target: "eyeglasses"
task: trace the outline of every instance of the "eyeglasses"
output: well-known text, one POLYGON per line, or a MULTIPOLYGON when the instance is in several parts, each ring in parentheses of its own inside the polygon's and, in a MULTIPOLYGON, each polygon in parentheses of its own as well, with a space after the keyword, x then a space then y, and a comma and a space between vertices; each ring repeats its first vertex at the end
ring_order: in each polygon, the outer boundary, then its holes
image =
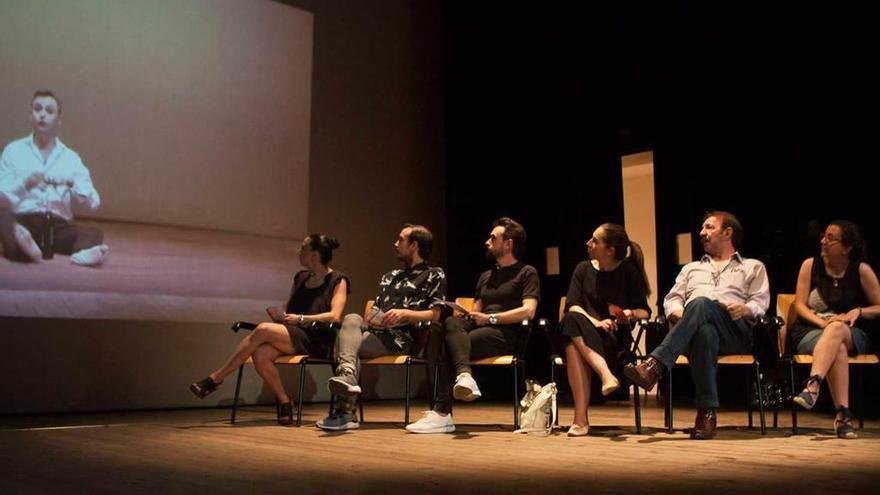
POLYGON ((824 233, 820 236, 820 240, 825 240, 827 244, 831 244, 835 242, 841 242, 842 238, 835 237, 826 233, 824 233))

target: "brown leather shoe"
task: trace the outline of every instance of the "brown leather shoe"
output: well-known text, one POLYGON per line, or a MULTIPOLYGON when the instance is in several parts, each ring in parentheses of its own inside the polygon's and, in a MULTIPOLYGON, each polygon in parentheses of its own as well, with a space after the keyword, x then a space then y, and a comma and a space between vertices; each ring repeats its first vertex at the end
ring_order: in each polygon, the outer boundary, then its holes
POLYGON ((694 427, 690 435, 691 439, 705 440, 714 438, 716 431, 717 419, 715 409, 711 408, 700 408, 697 411, 694 427))
POLYGON ((650 357, 638 365, 628 364, 624 367, 624 375, 632 382, 644 389, 649 390, 654 387, 659 380, 663 373, 664 369, 663 365, 653 357, 650 357))

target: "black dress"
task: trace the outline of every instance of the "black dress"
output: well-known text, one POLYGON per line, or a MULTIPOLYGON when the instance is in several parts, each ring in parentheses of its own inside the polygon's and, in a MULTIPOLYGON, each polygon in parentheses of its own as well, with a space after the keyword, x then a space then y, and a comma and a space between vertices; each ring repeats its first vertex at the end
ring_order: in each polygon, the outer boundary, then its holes
MULTIPOLYGON (((351 293, 351 286, 347 276, 343 273, 335 270, 325 275, 322 284, 314 288, 306 287, 305 282, 308 278, 310 272, 304 269, 295 275, 290 297, 287 304, 286 313, 309 315, 324 313, 330 311, 333 294, 338 284, 344 279, 347 284, 347 294, 351 293)), ((326 324, 320 324, 313 325, 310 321, 302 327, 295 323, 284 324, 290 336, 292 346, 297 353, 304 352, 312 356, 325 358, 329 356, 335 339, 335 332, 331 331, 326 324)))
POLYGON ((610 334, 595 327, 590 320, 581 314, 568 311, 570 307, 578 305, 597 320, 614 319, 609 305, 614 305, 624 309, 644 309, 650 314, 650 308, 647 302, 647 292, 642 274, 637 265, 629 260, 625 260, 612 271, 598 271, 589 260, 578 264, 573 274, 567 295, 566 308, 567 312, 562 323, 562 332, 567 341, 576 336, 583 337, 585 344, 594 351, 603 355, 612 371, 617 374, 631 349, 633 340, 629 326, 619 327, 617 331, 610 334))

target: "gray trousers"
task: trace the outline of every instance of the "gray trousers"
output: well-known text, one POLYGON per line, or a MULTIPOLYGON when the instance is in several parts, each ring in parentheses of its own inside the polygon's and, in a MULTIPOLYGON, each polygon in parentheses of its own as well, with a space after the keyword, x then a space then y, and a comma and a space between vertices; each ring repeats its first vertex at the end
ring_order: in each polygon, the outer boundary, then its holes
POLYGON ((674 364, 678 356, 686 352, 689 359, 696 393, 695 404, 697 408, 719 408, 717 385, 717 361, 719 354, 751 354, 752 342, 752 333, 747 323, 742 319, 733 322, 728 313, 715 302, 705 297, 693 299, 686 307, 680 321, 672 328, 663 341, 651 354, 669 370, 674 364))
POLYGON ((385 335, 381 335, 365 329, 362 315, 352 313, 345 316, 336 338, 335 351, 336 370, 339 374, 344 368, 353 372, 355 377, 359 377, 360 369, 360 358, 372 358, 384 355, 402 355, 411 353, 411 346, 400 347, 385 335))
MULTIPOLYGON (((347 369, 354 373, 356 380, 360 375, 360 360, 387 355, 416 355, 421 351, 423 345, 431 346, 437 343, 436 338, 418 339, 418 335, 410 335, 417 337, 401 346, 390 333, 379 331, 372 331, 364 327, 363 317, 358 314, 349 314, 344 317, 340 330, 337 334, 334 353, 337 375, 347 369)), ((433 377, 434 363, 440 353, 436 350, 429 349, 427 353, 429 364, 429 382, 433 383, 433 377)), ((355 397, 339 398, 337 408, 353 411, 355 406, 355 397)), ((437 331, 436 326, 432 326, 431 331, 437 331)), ((445 397, 441 391, 440 396, 445 397)))

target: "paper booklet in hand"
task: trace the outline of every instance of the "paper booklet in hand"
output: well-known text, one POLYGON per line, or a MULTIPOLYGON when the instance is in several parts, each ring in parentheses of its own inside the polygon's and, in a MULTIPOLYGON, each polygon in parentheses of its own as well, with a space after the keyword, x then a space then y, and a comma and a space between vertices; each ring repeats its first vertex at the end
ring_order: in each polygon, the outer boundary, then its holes
POLYGON ((385 316, 385 312, 381 310, 378 306, 374 305, 366 316, 365 321, 368 325, 377 326, 381 326, 383 320, 385 316))
POLYGON ((470 314, 470 310, 457 303, 453 301, 447 301, 438 301, 443 304, 464 315, 470 314))

